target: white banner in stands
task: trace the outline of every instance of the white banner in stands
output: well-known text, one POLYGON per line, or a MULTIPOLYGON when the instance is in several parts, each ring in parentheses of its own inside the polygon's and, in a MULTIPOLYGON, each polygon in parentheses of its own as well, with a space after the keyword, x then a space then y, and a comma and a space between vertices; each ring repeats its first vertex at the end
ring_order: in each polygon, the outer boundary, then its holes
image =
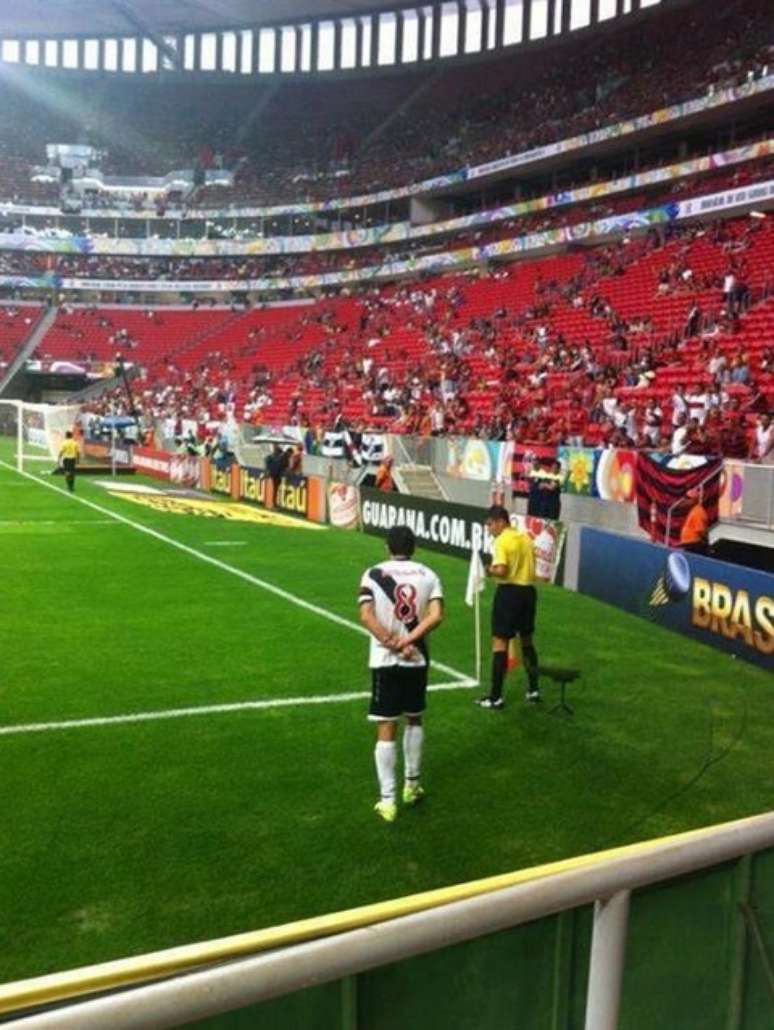
POLYGON ((712 214, 722 210, 754 204, 762 204, 774 200, 774 179, 766 182, 753 184, 746 187, 697 197, 679 202, 677 219, 682 219, 699 215, 712 214))
POLYGON ((702 214, 767 202, 774 198, 774 179, 747 187, 606 218, 557 228, 475 247, 468 247, 380 265, 318 275, 274 277, 246 280, 194 281, 63 279, 49 275, 37 279, 0 276, 0 285, 123 292, 223 293, 253 291, 303 290, 424 272, 440 272, 445 269, 466 267, 478 262, 520 254, 535 253, 560 244, 603 237, 664 224, 702 214))
POLYGON ((599 143, 612 138, 618 138, 680 118, 716 108, 725 104, 774 88, 774 76, 769 75, 744 84, 724 87, 700 97, 634 118, 527 151, 502 158, 467 169, 467 180, 474 179, 505 170, 518 167, 553 156, 599 143))
POLYGON ((774 136, 767 139, 610 180, 568 190, 563 190, 456 218, 419 225, 406 221, 322 234, 290 236, 275 235, 244 240, 179 238, 175 239, 138 238, 124 239, 84 235, 52 236, 48 229, 0 233, 0 249, 94 255, 189 257, 220 257, 277 255, 357 248, 418 239, 490 225, 529 214, 610 196, 645 186, 671 182, 701 173, 725 168, 774 155, 774 136))

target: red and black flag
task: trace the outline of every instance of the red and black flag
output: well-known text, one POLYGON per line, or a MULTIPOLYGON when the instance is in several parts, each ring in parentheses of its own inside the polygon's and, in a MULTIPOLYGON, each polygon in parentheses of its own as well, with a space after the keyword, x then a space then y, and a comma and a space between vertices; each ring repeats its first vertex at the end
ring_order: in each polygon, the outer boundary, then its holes
POLYGON ((537 443, 524 443, 514 442, 512 456, 512 492, 518 496, 529 496, 530 474, 539 461, 546 459, 555 459, 557 455, 557 450, 556 446, 537 443))
POLYGON ((670 457, 654 456, 639 452, 637 456, 636 487, 639 525, 657 541, 673 546, 679 543, 681 528, 691 506, 686 500, 687 491, 701 487, 702 503, 707 512, 711 524, 717 521, 722 463, 720 459, 706 460, 693 467, 669 467, 670 457), (669 540, 665 539, 669 523, 669 540))

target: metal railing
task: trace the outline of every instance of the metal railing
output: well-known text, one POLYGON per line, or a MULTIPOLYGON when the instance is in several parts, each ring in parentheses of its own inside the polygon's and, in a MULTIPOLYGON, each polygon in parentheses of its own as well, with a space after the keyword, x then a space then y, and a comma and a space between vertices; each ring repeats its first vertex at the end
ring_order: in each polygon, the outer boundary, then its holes
POLYGON ((752 462, 729 460, 724 463, 724 473, 726 477, 726 491, 728 502, 721 514, 721 520, 727 522, 735 522, 759 529, 774 530, 774 464, 763 465, 752 462))
MULTIPOLYGON (((467 941, 592 903, 594 912, 585 1019, 585 1030, 613 1030, 617 1027, 628 930, 629 897, 633 891, 713 867, 774 847, 774 812, 759 816, 580 858, 448 890, 463 899, 427 908, 419 903, 423 896, 386 904, 383 908, 410 913, 375 924, 355 919, 358 910, 341 915, 341 925, 358 927, 338 934, 329 922, 328 935, 223 964, 223 942, 213 942, 211 961, 218 957, 222 964, 142 986, 127 987, 128 977, 115 975, 113 987, 123 987, 120 992, 14 1020, 4 1025, 22 1030, 160 1030, 211 1017, 467 941), (513 884, 496 889, 505 880, 513 884)), ((0 989, 0 1011, 7 1011, 14 996, 28 1006, 42 1003, 77 992, 77 973, 45 978, 0 989)), ((163 952, 145 959, 144 979, 172 974, 176 969, 163 952)), ((109 977, 100 977, 100 966, 82 971, 80 993, 110 988, 109 977)), ((200 945, 197 955, 199 967, 205 961, 200 945)))

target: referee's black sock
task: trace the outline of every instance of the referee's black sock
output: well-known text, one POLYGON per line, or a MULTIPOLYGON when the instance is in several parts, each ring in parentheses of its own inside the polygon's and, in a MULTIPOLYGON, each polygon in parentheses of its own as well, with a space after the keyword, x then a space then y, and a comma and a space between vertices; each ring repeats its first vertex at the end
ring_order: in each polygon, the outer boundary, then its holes
POLYGON ((495 699, 499 699, 502 695, 503 683, 507 667, 507 652, 503 651, 495 651, 492 656, 491 687, 490 696, 495 699))
POLYGON ((530 691, 538 691, 539 687, 539 679, 538 672, 539 668, 537 651, 533 645, 526 645, 522 647, 522 653, 529 684, 530 691))

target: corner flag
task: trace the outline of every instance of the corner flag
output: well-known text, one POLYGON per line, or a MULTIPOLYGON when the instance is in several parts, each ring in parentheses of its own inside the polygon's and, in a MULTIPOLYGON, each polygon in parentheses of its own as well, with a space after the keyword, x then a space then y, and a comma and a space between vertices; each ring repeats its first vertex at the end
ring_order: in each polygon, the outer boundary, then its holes
POLYGON ((465 603, 470 607, 474 607, 476 595, 482 592, 485 587, 485 572, 481 558, 478 550, 473 550, 471 554, 465 597, 465 603))
POLYGON ((480 683, 481 665, 480 616, 480 600, 479 595, 484 591, 486 575, 478 549, 474 549, 471 554, 465 597, 466 605, 474 608, 474 625, 475 673, 475 684, 480 683))

